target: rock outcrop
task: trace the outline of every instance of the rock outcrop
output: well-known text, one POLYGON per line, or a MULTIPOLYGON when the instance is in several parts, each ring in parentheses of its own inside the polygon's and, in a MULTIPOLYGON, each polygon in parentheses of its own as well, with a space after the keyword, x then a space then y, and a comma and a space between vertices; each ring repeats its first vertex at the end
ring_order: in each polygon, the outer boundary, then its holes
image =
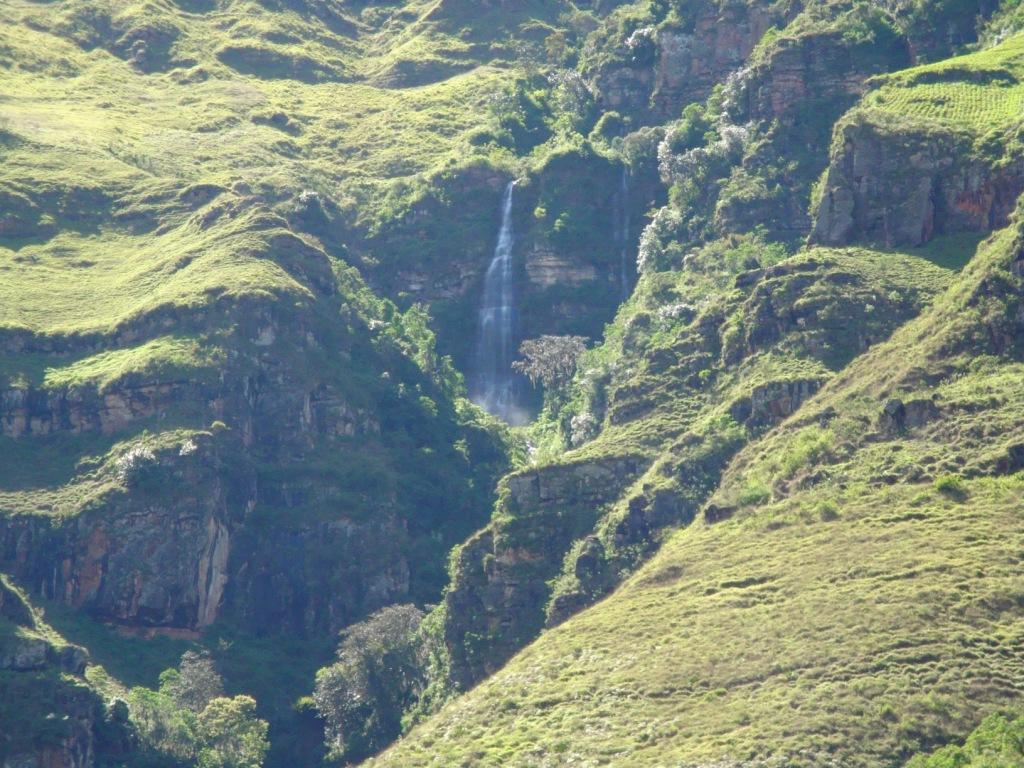
POLYGON ((765 137, 743 161, 742 170, 734 173, 718 201, 714 214, 717 232, 743 232, 762 225, 784 239, 807 236, 812 224, 807 212, 807 199, 812 183, 823 170, 833 123, 866 91, 870 77, 912 64, 908 40, 896 32, 878 10, 865 9, 836 18, 812 18, 806 13, 756 51, 749 63, 726 82, 725 99, 730 119, 739 124, 754 124, 765 137), (782 155, 793 158, 790 168, 775 168, 771 158, 782 155), (849 28, 859 26, 871 34, 851 34, 849 28))
POLYGON ((675 118, 687 104, 704 101, 715 85, 740 68, 768 28, 787 21, 787 12, 754 4, 699 3, 685 25, 638 29, 625 39, 616 41, 617 56, 586 73, 594 85, 602 108, 657 122, 675 118))
POLYGON ((444 642, 450 659, 450 682, 458 689, 467 689, 502 665, 514 653, 538 634, 545 621, 545 605, 550 594, 549 580, 555 576, 572 542, 591 531, 604 505, 616 498, 642 468, 637 459, 613 458, 608 460, 570 463, 517 473, 504 479, 499 511, 491 525, 476 534, 459 550, 453 569, 453 582, 445 598, 444 642))
POLYGON ((809 122, 817 123, 825 133, 833 121, 866 91, 868 77, 911 65, 912 61, 906 40, 892 31, 881 39, 872 38, 858 43, 830 24, 808 29, 791 35, 784 32, 767 44, 765 50, 729 84, 733 88, 731 108, 737 110, 739 119, 769 122, 776 119, 790 128, 809 122))
POLYGON ((14 387, 0 393, 0 434, 14 438, 52 434, 63 431, 78 433, 97 431, 107 435, 114 434, 124 429, 134 422, 158 417, 185 401, 202 400, 202 393, 192 382, 162 382, 135 386, 124 386, 102 394, 94 388, 73 388, 54 391, 28 387, 14 387))
POLYGON ((387 498, 377 502, 374 515, 359 520, 341 512, 313 521, 276 522, 262 510, 289 510, 318 498, 328 510, 341 490, 328 483, 297 477, 280 482, 262 476, 253 465, 263 439, 257 431, 249 448, 242 442, 248 434, 192 434, 162 449, 131 446, 108 472, 119 472, 110 489, 99 494, 82 511, 66 519, 32 514, 0 518, 0 566, 36 594, 85 610, 99 619, 129 626, 200 631, 227 613, 254 631, 332 632, 372 609, 406 597, 410 589, 410 569, 404 543, 408 535, 405 523, 387 498))
POLYGON ((976 151, 972 134, 938 126, 886 120, 884 114, 854 114, 840 124, 834 141, 831 159, 814 216, 813 240, 828 244, 843 244, 856 241, 877 242, 889 247, 922 245, 937 235, 965 232, 987 232, 1005 225, 1024 186, 1024 158, 986 158, 976 151))
MULTIPOLYGON (((212 346, 228 350, 216 369, 134 371, 108 381, 84 379, 68 386, 40 380, 10 386, 0 397, 0 422, 4 439, 15 441, 26 458, 45 451, 54 440, 85 440, 111 451, 100 464, 67 473, 57 506, 13 513, 0 500, 0 571, 12 574, 32 594, 63 602, 104 621, 129 627, 198 632, 226 616, 255 632, 332 633, 378 607, 410 597, 443 563, 445 544, 435 544, 436 563, 422 557, 422 541, 437 541, 431 514, 466 517, 446 533, 449 546, 482 522, 487 500, 473 501, 473 491, 459 490, 454 503, 444 489, 415 490, 392 478, 390 442, 414 430, 430 451, 455 451, 431 426, 438 417, 457 433, 450 407, 413 362, 373 340, 373 332, 357 317, 344 321, 330 305, 291 312, 275 311, 263 306, 235 306, 228 329, 208 318, 205 332, 212 346), (352 376, 349 368, 389 370, 387 376, 369 387, 352 376), (420 405, 432 393, 446 410, 439 416, 420 405), (410 393, 403 402, 390 380, 409 381, 410 393)), ((94 340, 11 334, 3 338, 20 355, 35 355, 57 370, 89 357, 94 340)), ((163 324, 142 322, 107 342, 130 353, 163 329, 163 324)), ((471 442, 487 453, 487 441, 476 436, 471 442)), ((488 498, 491 486, 484 481, 477 493, 488 498)))
POLYGON ((127 712, 122 703, 105 706, 95 691, 88 686, 83 677, 87 660, 85 649, 54 640, 52 632, 40 626, 32 610, 21 595, 0 576, 0 692, 0 720, 5 726, 0 732, 0 764, 5 768, 89 768, 106 759, 122 757, 131 746, 132 734, 127 724, 127 712), (48 722, 48 727, 41 727, 41 721, 48 722))

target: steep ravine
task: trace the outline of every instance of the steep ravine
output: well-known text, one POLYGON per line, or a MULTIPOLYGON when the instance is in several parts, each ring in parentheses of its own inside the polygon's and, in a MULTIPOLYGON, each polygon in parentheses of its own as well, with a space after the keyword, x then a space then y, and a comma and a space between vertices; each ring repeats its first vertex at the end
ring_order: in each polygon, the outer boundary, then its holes
POLYGON ((384 607, 412 604, 429 614, 415 637, 415 692, 385 712, 364 701, 359 717, 406 730, 384 765, 686 764, 883 766, 967 733, 971 696, 991 708, 1019 693, 1013 553, 1005 547, 1024 453, 1018 444, 1019 266, 1005 232, 961 274, 977 240, 1009 224, 1024 181, 1019 136, 1020 37, 951 60, 997 9, 986 3, 949 4, 628 2, 135 2, 10 0, 0 18, 0 379, 0 764, 5 768, 101 768, 140 765, 150 758, 120 697, 133 684, 153 688, 186 648, 209 651, 232 693, 255 693, 270 728, 269 768, 320 765, 325 740, 309 693, 340 635, 384 607), (512 374, 520 342, 544 335, 582 335, 589 348, 547 392, 512 374), (956 552, 979 557, 967 594, 958 597, 956 552), (824 628, 834 617, 845 657, 830 658, 824 628), (892 597, 893 612, 873 611, 860 587, 892 597), (871 361, 906 374, 869 387, 871 361), (931 620, 967 650, 958 655, 930 635, 931 620), (806 649, 780 641, 790 625, 807 632, 806 649), (959 619, 931 617, 978 616, 990 640, 959 619), (936 591, 910 594, 934 574, 936 591))

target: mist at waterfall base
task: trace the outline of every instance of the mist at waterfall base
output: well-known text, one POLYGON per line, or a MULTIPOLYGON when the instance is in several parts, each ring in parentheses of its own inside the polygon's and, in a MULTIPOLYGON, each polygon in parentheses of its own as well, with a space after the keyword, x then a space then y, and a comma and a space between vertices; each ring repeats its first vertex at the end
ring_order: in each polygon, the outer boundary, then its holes
POLYGON ((515 289, 513 208, 515 181, 511 181, 506 187, 502 199, 499 231, 493 256, 486 273, 478 316, 478 330, 475 367, 470 394, 472 400, 488 412, 515 426, 528 423, 530 415, 519 401, 524 380, 511 369, 516 352, 517 311, 515 289))

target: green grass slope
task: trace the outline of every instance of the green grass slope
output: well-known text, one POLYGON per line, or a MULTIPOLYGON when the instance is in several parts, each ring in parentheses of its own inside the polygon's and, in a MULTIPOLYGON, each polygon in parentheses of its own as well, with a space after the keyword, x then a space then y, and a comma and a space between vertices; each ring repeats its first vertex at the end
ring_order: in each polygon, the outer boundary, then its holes
POLYGON ((1020 82, 1024 73, 1024 37, 1014 36, 993 47, 963 56, 912 68, 877 78, 877 87, 862 101, 861 108, 870 113, 887 113, 907 119, 932 120, 948 126, 968 130, 980 135, 993 131, 1001 131, 1018 123, 1024 99, 1024 85, 1020 82))
POLYGON ((917 752, 964 737, 985 714, 1020 697, 1024 651, 1024 584, 1020 577, 1024 487, 1020 424, 1024 274, 1019 257, 1024 236, 1019 221, 984 244, 969 266, 932 308, 849 366, 791 419, 741 452, 727 469, 707 517, 668 539, 659 553, 611 597, 546 633, 492 677, 411 733, 372 765, 701 765, 894 766, 917 752))
POLYGON ((714 491, 724 468, 735 454, 797 408, 866 347, 879 342, 920 311, 951 282, 956 273, 917 254, 880 253, 863 249, 814 249, 792 256, 753 237, 717 242, 691 254, 683 270, 646 273, 607 334, 605 343, 585 355, 575 385, 559 404, 553 401, 534 434, 541 443, 533 464, 509 476, 499 488, 498 503, 489 525, 454 554, 450 588, 438 613, 449 690, 464 690, 485 677, 540 633, 607 595, 654 553, 668 530, 691 522, 714 491), (555 457, 546 452, 562 441, 575 447, 555 457))

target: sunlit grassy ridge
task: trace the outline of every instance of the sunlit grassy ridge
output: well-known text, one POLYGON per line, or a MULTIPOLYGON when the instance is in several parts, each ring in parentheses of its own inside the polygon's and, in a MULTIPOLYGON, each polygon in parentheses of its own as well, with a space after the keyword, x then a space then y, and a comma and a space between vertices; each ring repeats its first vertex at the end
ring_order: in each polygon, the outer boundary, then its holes
POLYGON ((347 184, 378 181, 423 171, 453 151, 452 139, 479 123, 474 107, 503 79, 500 71, 480 65, 492 57, 488 46, 465 58, 464 74, 443 71, 415 87, 384 87, 358 70, 386 68, 398 51, 442 41, 457 52, 469 46, 431 20, 416 17, 432 4, 408 4, 376 31, 356 18, 344 20, 344 34, 335 34, 313 14, 302 15, 293 10, 269 11, 256 3, 236 2, 205 14, 185 14, 167 2, 123 7, 116 3, 64 3, 59 6, 16 2, 4 5, 5 102, 1 115, 8 130, 51 146, 96 152, 153 174, 183 178, 229 173, 270 176, 303 173, 301 183, 347 184), (123 28, 128 39, 135 28, 150 32, 168 27, 175 37, 168 54, 152 72, 140 71, 116 36, 123 28), (316 63, 332 55, 354 70, 336 78, 304 77, 302 68, 275 73, 272 53, 283 47, 316 63), (225 62, 224 49, 231 46, 252 51, 245 65, 225 62))
POLYGON ((938 122, 949 127, 969 130, 980 135, 1019 124, 1024 114, 1024 36, 1017 35, 996 46, 974 53, 906 70, 878 78, 879 87, 865 98, 861 107, 869 115, 878 112, 892 114, 904 119, 919 119, 938 122))
MULTIPOLYGON (((8 235, 0 250, 2 324, 44 332, 101 331, 163 305, 191 306, 222 294, 300 295, 304 290, 280 268, 266 242, 266 209, 229 212, 230 222, 212 226, 185 220, 189 211, 175 197, 193 183, 243 186, 276 199, 313 187, 328 190, 336 200, 366 194, 358 190, 428 169, 453 152, 454 138, 477 123, 473 108, 503 77, 487 67, 419 88, 381 88, 353 76, 321 82, 270 76, 238 71, 222 62, 222 47, 252 41, 257 61, 267 46, 286 45, 315 59, 326 35, 333 55, 371 62, 354 37, 372 32, 357 19, 334 19, 345 35, 291 10, 273 14, 255 3, 233 3, 222 11, 191 15, 166 2, 137 4, 5 2, 0 25, 0 127, 5 161, 0 176, 8 235), (125 48, 137 33, 149 41, 150 53, 164 36, 171 41, 150 66, 135 62, 125 48)), ((370 48, 389 56, 384 31, 370 48)))
POLYGON ((967 730, 986 705, 1018 696, 1024 633, 1019 606, 1020 482, 977 481, 971 484, 972 506, 959 505, 926 490, 927 500, 911 505, 919 490, 905 487, 844 500, 839 521, 827 522, 810 517, 781 525, 770 516, 740 524, 693 528, 671 538, 657 557, 611 598, 548 633, 496 675, 417 730, 373 765, 704 765, 719 760, 782 756, 792 766, 883 766, 921 746, 967 730))
POLYGON ((1020 249, 1019 222, 986 240, 959 280, 938 298, 928 313, 898 331, 888 343, 871 350, 848 367, 792 421, 739 455, 715 496, 723 504, 740 496, 744 486, 754 481, 770 486, 775 498, 822 480, 840 487, 868 488, 883 482, 942 482, 944 477, 969 478, 1019 470, 1016 446, 1024 444, 1024 430, 1016 414, 1024 401, 1021 383, 1020 343, 1014 324, 1021 307, 1019 267, 1013 266, 1020 249), (810 435, 821 437, 821 445, 807 465, 799 464, 784 472, 780 461, 810 435), (882 407, 897 400, 908 414, 901 424, 887 420, 882 407))
POLYGON ((524 23, 543 26, 563 10, 562 3, 529 4, 513 13, 452 3, 420 2, 358 10, 332 3, 270 8, 255 2, 178 4, 163 0, 136 3, 68 1, 43 5, 16 0, 0 8, 0 130, 0 274, 0 325, 44 333, 105 332, 161 308, 202 306, 215 297, 298 297, 304 290, 281 266, 270 237, 294 225, 274 216, 294 211, 300 199, 322 199, 331 212, 333 247, 338 248, 338 230, 356 222, 369 226, 416 191, 415 179, 466 160, 469 134, 478 129, 494 95, 515 79, 513 37, 524 23), (195 214, 215 197, 223 215, 195 214))
POLYGON ((275 255, 268 243, 268 232, 251 229, 244 221, 204 232, 188 225, 160 235, 138 236, 118 230, 79 235, 62 231, 45 242, 29 244, 17 249, 0 248, 4 260, 0 269, 5 278, 0 285, 0 326, 19 327, 42 332, 105 331, 162 307, 194 308, 218 298, 251 295, 309 298, 309 289, 295 280, 271 257, 275 255))
POLYGON ((685 269, 646 274, 605 335, 605 343, 585 355, 571 400, 557 413, 558 425, 542 421, 548 440, 556 429, 573 430, 568 441, 580 443, 578 423, 604 416, 601 433, 554 459, 537 450, 535 466, 524 470, 517 482, 538 482, 553 499, 537 504, 527 493, 502 495, 484 537, 496 542, 493 547, 475 539, 456 556, 447 606, 460 618, 444 636, 460 686, 479 658, 503 660, 549 625, 610 593, 654 551, 669 529, 692 521, 714 490, 729 459, 827 382, 867 345, 877 343, 928 304, 954 278, 954 272, 917 255, 874 252, 863 248, 811 249, 788 258, 785 250, 751 237, 713 243, 689 255, 685 269), (606 473, 598 500, 572 487, 593 466, 606 473), (500 577, 515 596, 493 609, 485 590, 500 577), (529 590, 530 605, 521 608, 518 594, 529 590), (500 563, 498 578, 491 575, 489 557, 500 563), (462 607, 477 598, 481 609, 462 607), (497 626, 505 614, 513 618, 497 626))
MULTIPOLYGON (((740 251, 727 251, 724 259, 716 245, 703 257, 708 267, 647 274, 636 292, 607 330, 605 340, 582 364, 597 369, 608 368, 613 370, 609 393, 626 407, 639 409, 642 418, 611 419, 596 439, 568 456, 573 458, 597 456, 636 441, 661 446, 667 437, 684 429, 686 421, 681 414, 694 403, 681 395, 679 382, 671 377, 680 370, 664 371, 663 356, 670 355, 685 359, 695 331, 718 322, 733 323, 736 337, 756 333, 760 320, 756 315, 759 302, 734 286, 739 266, 723 263, 740 251)), ((691 385, 683 391, 702 404, 710 393, 717 402, 730 402, 729 389, 739 383, 742 392, 766 381, 792 379, 825 370, 818 358, 825 358, 835 370, 851 358, 859 342, 844 331, 857 326, 866 331, 874 320, 904 302, 923 304, 947 286, 953 275, 949 258, 936 259, 928 251, 900 254, 857 248, 836 249, 816 248, 801 252, 784 263, 797 277, 779 276, 775 289, 790 292, 794 303, 784 308, 795 316, 807 313, 815 322, 805 321, 769 359, 756 355, 723 375, 712 388, 691 385), (882 309, 877 306, 890 298, 895 305, 882 309)), ((962 262, 974 245, 965 242, 956 248, 962 262)))

